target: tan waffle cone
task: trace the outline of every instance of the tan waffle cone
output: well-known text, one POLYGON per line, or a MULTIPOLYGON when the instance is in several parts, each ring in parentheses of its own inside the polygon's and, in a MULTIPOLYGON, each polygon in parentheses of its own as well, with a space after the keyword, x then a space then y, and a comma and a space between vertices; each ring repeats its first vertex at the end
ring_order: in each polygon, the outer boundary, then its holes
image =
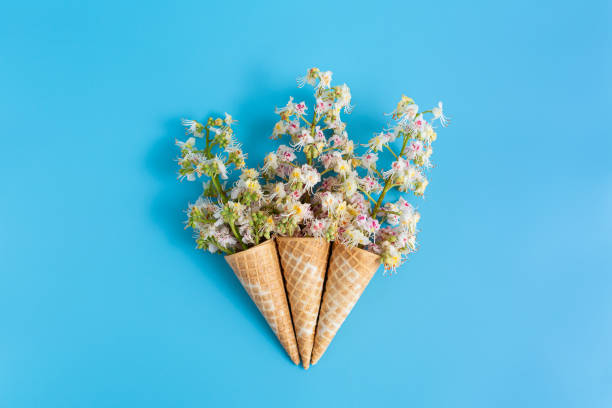
POLYGON ((316 364, 326 350, 342 324, 356 303, 376 271, 380 264, 380 256, 365 250, 353 247, 348 247, 335 242, 333 246, 318 323, 312 355, 311 364, 316 364))
POLYGON ((330 244, 323 239, 315 238, 300 238, 278 237, 277 241, 281 264, 286 283, 288 296, 299 350, 302 363, 305 369, 309 368, 315 333, 316 324, 320 306, 324 280, 327 264, 330 244))
POLYGON ((275 244, 273 238, 263 243, 244 251, 224 257, 247 292, 258 308, 290 357, 295 364, 300 364, 299 356, 293 327, 289 310, 275 244))

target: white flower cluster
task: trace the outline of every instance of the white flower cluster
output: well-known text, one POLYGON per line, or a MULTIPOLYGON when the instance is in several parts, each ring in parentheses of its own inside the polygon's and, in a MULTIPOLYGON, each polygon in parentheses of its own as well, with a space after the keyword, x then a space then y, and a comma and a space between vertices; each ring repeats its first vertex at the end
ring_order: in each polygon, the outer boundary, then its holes
POLYGON ((392 189, 422 197, 428 184, 425 173, 431 167, 432 143, 437 139, 433 124, 437 120, 444 128, 451 121, 444 115, 442 102, 430 110, 420 112, 418 105, 410 98, 403 95, 392 114, 395 124, 374 136, 367 144, 367 150, 358 156, 355 152, 355 144, 349 137, 340 113, 351 113, 351 94, 348 85, 331 86, 332 72, 311 68, 298 82, 300 87, 308 84, 314 86, 314 103, 311 107, 304 101, 298 103, 291 97, 284 107, 275 109, 280 119, 274 126, 272 137, 276 139, 286 137, 290 140, 267 155, 259 172, 253 169, 244 169, 246 156, 234 138, 232 117, 226 114, 225 118, 209 119, 206 126, 190 119, 182 122, 190 136, 186 142, 176 142, 181 149, 179 177, 192 180, 205 175, 211 180, 205 184, 203 196, 189 208, 188 225, 196 230, 198 247, 232 253, 256 244, 272 235, 319 237, 366 249, 379 254, 387 270, 395 270, 416 247, 417 224, 421 216, 403 197, 395 202, 384 201, 387 194, 392 189), (238 180, 228 189, 220 182, 228 178, 228 168, 232 165, 243 170, 238 180), (391 154, 392 162, 389 169, 378 169, 379 155, 391 154), (196 138, 205 138, 206 144, 203 150, 196 149, 196 138), (425 118, 426 113, 432 115, 429 123, 425 118))
POLYGON ((186 129, 186 133, 202 139, 206 134, 206 147, 202 150, 196 149, 196 141, 195 137, 190 137, 184 142, 176 140, 176 144, 181 148, 181 156, 179 160, 180 173, 180 179, 187 178, 190 182, 203 175, 213 178, 217 176, 224 180, 228 178, 227 166, 233 164, 238 168, 244 167, 246 155, 242 151, 239 144, 235 140, 231 126, 235 121, 230 115, 226 114, 224 119, 219 118, 215 119, 209 118, 207 125, 203 125, 196 121, 183 119, 182 123, 186 129), (212 147, 217 146, 225 155, 220 156, 212 154, 212 147))
POLYGON ((308 117, 309 106, 303 101, 296 104, 291 97, 285 107, 275 110, 280 117, 273 130, 273 138, 289 137, 290 145, 280 145, 277 150, 266 157, 263 169, 264 177, 274 183, 269 198, 272 205, 287 217, 288 222, 281 221, 276 232, 282 235, 323 237, 329 240, 337 240, 347 245, 358 246, 380 254, 386 269, 395 270, 416 247, 417 224, 421 215, 403 198, 394 203, 384 201, 386 194, 393 189, 422 196, 428 184, 425 172, 431 167, 432 143, 436 138, 433 121, 438 120, 443 127, 450 123, 442 108, 442 103, 428 111, 420 112, 417 103, 403 95, 392 115, 396 125, 375 135, 367 144, 368 150, 359 156, 355 155, 355 143, 349 138, 345 124, 341 119, 341 111, 350 112, 351 93, 348 85, 336 86, 331 85, 332 72, 311 68, 298 82, 300 87, 308 84, 314 87, 315 102, 308 117), (388 170, 378 170, 379 155, 385 152, 392 154, 393 162, 388 170), (428 113, 433 116, 429 123, 424 117, 428 113), (300 152, 305 156, 303 161, 299 160, 300 152), (394 145, 402 146, 397 152, 394 145))
POLYGON ((176 141, 181 150, 181 156, 178 161, 180 167, 179 178, 192 181, 199 177, 205 176, 208 180, 204 183, 204 192, 195 204, 189 204, 187 225, 195 230, 197 247, 214 252, 220 251, 230 254, 257 244, 263 239, 268 239, 275 230, 274 217, 268 212, 258 171, 245 168, 245 156, 234 136, 232 124, 236 122, 230 115, 226 114, 224 119, 209 118, 205 126, 194 120, 182 120, 188 134, 193 135, 184 142, 176 141), (229 168, 233 166, 242 170, 241 175, 230 189, 220 181, 228 179, 229 168), (197 149, 195 137, 205 139, 204 149, 197 149))
POLYGON ((219 250, 226 253, 232 253, 259 243, 262 238, 269 239, 276 228, 274 218, 266 208, 266 202, 263 198, 263 191, 258 179, 259 173, 253 169, 244 169, 237 182, 227 191, 229 199, 221 199, 214 202, 207 196, 211 186, 205 185, 205 193, 194 204, 189 206, 187 225, 195 230, 198 248, 204 248, 212 252, 219 250))

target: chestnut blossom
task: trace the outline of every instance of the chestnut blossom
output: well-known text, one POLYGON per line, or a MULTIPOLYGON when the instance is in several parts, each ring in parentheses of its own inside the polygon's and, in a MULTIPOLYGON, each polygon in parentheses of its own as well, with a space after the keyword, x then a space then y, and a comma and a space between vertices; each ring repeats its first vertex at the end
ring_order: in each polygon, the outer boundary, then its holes
POLYGON ((290 217, 294 218, 295 222, 300 222, 304 220, 308 220, 312 218, 312 213, 310 210, 310 204, 306 203, 301 203, 298 201, 289 201, 285 207, 285 211, 282 215, 286 217, 290 217))
POLYGON ((291 172, 289 176, 289 182, 290 184, 294 184, 302 182, 302 172, 300 168, 294 168, 291 172))
POLYGON ((307 108, 307 107, 304 101, 294 105, 294 107, 296 114, 301 115, 302 115, 306 114, 307 108))
POLYGON ((376 168, 376 163, 378 160, 378 156, 377 154, 372 152, 368 152, 359 158, 361 162, 361 166, 362 166, 368 170, 368 172, 371 172, 371 170, 376 168))
POLYGON ((443 104, 440 100, 437 107, 432 108, 432 113, 434 117, 434 121, 435 120, 439 119, 442 126, 445 127, 450 123, 450 118, 445 116, 443 110, 443 104))
POLYGON ((381 132, 369 141, 368 143, 369 149, 376 152, 378 151, 382 151, 384 145, 388 143, 390 141, 390 137, 387 133, 381 132))
MULTIPOLYGON (((179 178, 194 180, 199 177, 208 178, 203 184, 203 195, 193 204, 188 206, 187 226, 192 228, 195 234, 197 248, 227 254, 231 254, 257 244, 262 240, 269 239, 273 229, 267 220, 273 217, 267 209, 262 207, 264 195, 257 170, 245 168, 246 155, 235 138, 231 127, 236 121, 232 116, 226 113, 224 118, 209 118, 204 124, 191 120, 183 120, 182 125, 186 127, 186 133, 203 139, 206 134, 205 145, 201 148, 196 148, 196 138, 190 137, 185 142, 177 141, 177 145, 181 150, 181 155, 178 161, 179 167, 179 178), (221 181, 229 178, 230 169, 232 165, 242 171, 237 181, 229 188, 221 181)), ((268 168, 274 167, 276 159, 272 154, 268 159, 268 168)))
POLYGON ((280 145, 277 150, 277 154, 280 159, 284 161, 291 162, 295 160, 296 158, 294 151, 295 150, 290 147, 285 145, 280 145))
POLYGON ((319 75, 319 83, 316 88, 329 88, 331 83, 332 76, 332 72, 330 71, 324 71, 326 72, 321 72, 319 75))
POLYGON ((341 159, 336 159, 334 167, 334 171, 342 175, 348 174, 347 173, 351 170, 351 166, 347 160, 341 159))
POLYGON ((365 214, 359 214, 355 219, 355 223, 362 231, 366 231, 370 234, 374 234, 379 230, 380 226, 379 222, 375 219, 372 218, 365 214))
POLYGON ((334 167, 339 160, 342 160, 342 155, 337 151, 334 151, 327 153, 320 156, 320 161, 325 169, 327 169, 331 167, 334 167))
POLYGON ((352 196, 357 192, 358 188, 358 180, 355 174, 349 174, 343 181, 340 186, 340 191, 343 192, 346 197, 350 197, 352 196))
POLYGON ((287 124, 288 123, 282 120, 276 123, 273 129, 272 139, 273 138, 277 138, 287 133, 288 131, 287 124))
POLYGON ((293 120, 286 123, 286 127, 287 131, 286 133, 288 133, 293 136, 297 134, 301 131, 300 123, 296 120, 293 120))
POLYGON ((314 138, 311 136, 310 132, 306 129, 301 129, 301 132, 295 137, 296 141, 292 143, 292 147, 299 151, 300 150, 305 147, 305 146, 314 142, 314 138))
POLYGON ((264 173, 268 173, 274 171, 278 168, 279 162, 279 160, 278 155, 273 152, 270 152, 264 159, 264 165, 262 169, 264 173))
POLYGON ((337 93, 339 94, 338 99, 336 105, 339 109, 344 108, 345 113, 351 113, 353 106, 350 105, 351 100, 351 95, 349 87, 345 84, 335 88, 337 88, 337 93))
POLYGON ((385 270, 390 270, 395 273, 396 268, 401 264, 402 258, 401 254, 398 249, 386 241, 382 247, 381 255, 385 270))
POLYGON ((203 137, 203 133, 204 127, 203 125, 194 120, 182 119, 181 121, 182 125, 186 128, 186 133, 188 134, 192 134, 195 136, 200 138, 203 137))
POLYGON ((368 176, 365 177, 359 180, 359 184, 362 190, 366 192, 367 193, 378 192, 382 190, 382 186, 380 184, 375 178, 368 176))
POLYGON ((300 199, 304 193, 304 190, 302 189, 294 189, 294 190, 290 192, 290 196, 293 200, 297 200, 296 201, 300 199))
POLYGON ((320 174, 314 167, 307 165, 303 165, 301 169, 302 172, 301 177, 302 181, 304 184, 305 189, 312 193, 314 187, 320 182, 321 178, 320 174))
POLYGON ((392 113, 393 118, 398 120, 400 124, 404 124, 410 121, 415 118, 418 112, 418 105, 416 105, 412 99, 402 94, 402 97, 396 108, 392 113))
POLYGON ((319 76, 320 72, 318 68, 312 68, 307 71, 307 72, 306 76, 302 77, 298 77, 297 81, 298 83, 298 87, 302 88, 305 84, 309 84, 314 86, 319 78, 319 76))
POLYGON ((312 219, 308 225, 306 232, 311 236, 317 238, 321 238, 325 237, 325 234, 328 228, 329 220, 325 219, 312 219))
POLYGON ((385 178, 389 178, 395 176, 396 176, 402 173, 409 167, 409 163, 407 163, 404 159, 400 157, 396 161, 392 162, 391 167, 391 169, 384 172, 383 174, 385 178))
MULTIPOLYGON (((310 85, 314 86, 314 105, 310 111, 311 117, 307 117, 308 107, 306 102, 294 103, 293 97, 285 107, 276 110, 282 119, 275 125, 273 136, 289 135, 291 147, 282 144, 273 155, 266 156, 263 169, 267 177, 279 176, 282 181, 266 186, 263 200, 275 213, 275 230, 282 235, 321 237, 368 249, 380 255, 386 270, 395 270, 416 247, 417 225, 420 219, 419 213, 402 197, 395 202, 387 202, 385 195, 392 190, 422 196, 428 184, 426 172, 431 167, 432 143, 438 138, 431 123, 438 119, 444 128, 448 123, 441 102, 430 111, 421 112, 413 99, 403 95, 391 114, 395 122, 368 141, 366 152, 359 155, 354 152, 357 145, 348 135, 340 113, 350 113, 352 97, 348 85, 331 86, 332 72, 311 68, 298 82, 298 86, 310 85), (391 165, 386 169, 379 168, 381 154, 390 154, 391 165)), ((187 152, 186 157, 191 157, 188 166, 200 166, 200 160, 187 152)))
POLYGON ((336 207, 341 201, 339 197, 335 194, 331 192, 322 192, 319 197, 321 204, 322 208, 329 214, 334 212, 336 207))
POLYGON ((281 200, 286 197, 287 194, 286 191, 284 183, 280 182, 278 182, 267 186, 267 188, 270 199, 276 199, 281 200))
POLYGON ((280 114, 284 114, 291 115, 295 113, 296 111, 296 107, 294 103, 293 102, 294 97, 290 97, 289 101, 288 102, 285 107, 275 109, 275 113, 280 114))
POLYGON ((321 141, 325 142, 326 139, 323 130, 321 130, 320 126, 316 126, 315 128, 315 132, 314 141, 321 141))
POLYGON ((413 132, 420 132, 423 130, 427 123, 423 118, 423 117, 420 113, 414 120, 410 122, 409 127, 410 131, 413 132))
POLYGON ((189 152, 195 145, 195 138, 191 137, 184 142, 177 140, 175 142, 176 145, 183 151, 189 152))
POLYGON ((349 227, 344 230, 340 238, 340 241, 345 244, 350 246, 367 245, 371 242, 366 235, 359 229, 350 225, 349 227))
POLYGON ((422 142, 418 140, 413 140, 408 144, 407 149, 406 157, 410 160, 413 160, 418 157, 423 155, 424 153, 424 147, 422 142))
POLYGON ((228 178, 227 169, 224 162, 222 161, 220 157, 216 156, 215 157, 207 161, 206 164, 211 166, 213 168, 213 172, 219 175, 222 179, 226 179, 228 178))
POLYGON ((317 99, 316 104, 316 112, 319 116, 320 115, 324 114, 332 108, 333 104, 330 100, 317 99))

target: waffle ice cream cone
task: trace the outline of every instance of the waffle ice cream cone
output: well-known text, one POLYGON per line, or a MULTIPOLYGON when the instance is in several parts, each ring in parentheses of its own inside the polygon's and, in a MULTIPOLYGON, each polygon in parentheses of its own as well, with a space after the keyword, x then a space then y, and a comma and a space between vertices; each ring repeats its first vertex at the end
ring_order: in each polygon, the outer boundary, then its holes
POLYGON ((274 238, 263 243, 244 251, 225 256, 225 259, 267 322, 294 363, 299 364, 299 357, 295 335, 288 306, 274 238))
POLYGON ((326 350, 342 324, 356 303, 376 271, 380 264, 380 257, 374 253, 354 247, 348 247, 334 241, 322 302, 311 360, 311 364, 316 364, 326 350))
POLYGON ((303 238, 277 237, 277 244, 283 272, 286 283, 288 296, 301 360, 305 369, 309 369, 314 340, 315 332, 320 305, 330 246, 329 242, 319 238, 303 238))

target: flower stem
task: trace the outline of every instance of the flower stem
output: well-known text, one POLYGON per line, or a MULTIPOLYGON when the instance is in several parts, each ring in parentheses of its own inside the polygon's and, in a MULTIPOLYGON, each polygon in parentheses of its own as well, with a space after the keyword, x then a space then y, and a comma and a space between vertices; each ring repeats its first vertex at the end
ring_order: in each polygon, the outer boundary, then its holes
POLYGON ((380 171, 378 171, 375 167, 371 167, 372 170, 383 180, 384 180, 384 177, 380 171))
POLYGON ((397 154, 392 150, 388 144, 385 144, 384 147, 386 147, 396 159, 397 160, 399 158, 397 154))
MULTIPOLYGON (((211 180, 220 197, 222 202, 226 203, 228 200, 227 196, 221 185, 217 174, 216 176, 211 177, 211 180)), ((206 143, 205 154, 207 159, 212 159, 213 157, 212 152, 211 154, 211 149, 214 144, 210 138, 210 130, 208 126, 206 128, 206 143)))
POLYGON ((380 208, 385 195, 391 187, 391 183, 390 182, 393 176, 391 174, 388 179, 385 182, 384 188, 383 189, 377 201, 376 202, 374 209, 372 211, 372 217, 373 219, 376 215, 379 209, 380 208))
MULTIPOLYGON (((383 190, 380 195, 372 212, 372 217, 374 218, 380 208, 386 194, 391 188, 396 185, 391 184, 392 178, 393 180, 393 175, 391 175, 385 180, 385 184, 383 190)), ((408 135, 405 135, 404 138, 402 148, 398 157, 402 157, 404 153, 408 140, 408 135)))
POLYGON ((244 251, 245 250, 247 249, 246 245, 242 242, 242 240, 235 227, 234 222, 229 223, 232 232, 238 241, 241 245, 244 251))
POLYGON ((205 154, 208 159, 211 153, 210 152, 211 147, 210 142, 209 128, 210 127, 206 126, 206 143, 205 154))
POLYGON ((230 254, 234 253, 228 249, 221 246, 217 239, 213 237, 211 237, 212 240, 215 245, 223 252, 229 255, 230 254))
POLYGON ((220 196, 223 203, 227 203, 228 199, 226 194, 222 187, 218 178, 218 175, 214 175, 211 179, 215 188, 220 196))
POLYGON ((377 203, 376 200, 373 199, 370 194, 369 194, 365 191, 362 189, 358 189, 364 194, 365 194, 368 199, 369 199, 375 204, 377 203))
MULTIPOLYGON (((310 125, 310 131, 311 137, 315 138, 314 137, 314 133, 316 124, 318 123, 316 110, 314 113, 313 111, 313 117, 312 122, 310 125)), ((307 160, 308 165, 312 166, 312 157, 308 157, 307 160)))
POLYGON ((309 123, 306 118, 305 119, 303 115, 299 115, 299 116, 306 124, 310 125, 310 121, 309 123))
POLYGON ((383 212, 387 214, 391 214, 399 216, 403 215, 399 212, 396 212, 388 210, 381 209, 380 211, 383 212))

